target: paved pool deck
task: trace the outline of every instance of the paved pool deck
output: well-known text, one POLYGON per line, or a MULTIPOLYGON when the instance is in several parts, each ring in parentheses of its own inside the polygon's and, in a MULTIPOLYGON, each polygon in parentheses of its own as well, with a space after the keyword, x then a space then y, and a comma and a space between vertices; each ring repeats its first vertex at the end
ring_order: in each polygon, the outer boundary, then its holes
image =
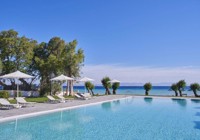
POLYGON ((41 115, 39 114, 44 114, 52 112, 60 111, 62 110, 75 108, 84 106, 93 105, 101 103, 119 99, 131 97, 130 95, 110 95, 106 96, 96 96, 91 98, 93 99, 83 100, 77 100, 79 99, 70 100, 66 101, 68 102, 62 103, 53 104, 49 103, 37 103, 33 106, 35 107, 28 107, 17 109, 4 110, 0 110, 0 122, 17 119, 18 118, 22 118, 32 116, 41 115))

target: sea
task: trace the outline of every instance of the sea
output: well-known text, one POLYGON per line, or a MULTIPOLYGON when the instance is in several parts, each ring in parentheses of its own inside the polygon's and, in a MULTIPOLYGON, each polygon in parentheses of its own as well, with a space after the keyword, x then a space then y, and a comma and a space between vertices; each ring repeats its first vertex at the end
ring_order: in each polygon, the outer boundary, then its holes
MULTIPOLYGON (((143 86, 120 86, 117 90, 117 94, 128 94, 139 95, 143 95, 145 94, 145 90, 144 90, 143 86)), ((172 91, 170 90, 170 86, 153 86, 151 90, 149 91, 149 95, 175 95, 174 91, 172 91)), ((105 94, 105 88, 102 86, 96 86, 93 90, 94 94, 105 94)), ((84 86, 74 86, 74 90, 75 92, 79 92, 81 93, 88 92, 86 91, 84 86)), ((183 92, 183 94, 187 94, 187 96, 191 96, 194 95, 192 91, 189 90, 189 86, 188 88, 187 86, 183 92)), ((66 86, 63 86, 63 90, 66 90, 66 86)), ((112 89, 109 90, 112 92, 112 89)))

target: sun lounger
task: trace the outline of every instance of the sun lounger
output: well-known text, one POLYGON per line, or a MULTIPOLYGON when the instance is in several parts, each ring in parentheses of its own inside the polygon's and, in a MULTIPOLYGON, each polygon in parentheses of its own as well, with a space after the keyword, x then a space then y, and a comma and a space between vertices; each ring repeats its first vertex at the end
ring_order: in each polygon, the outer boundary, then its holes
POLYGON ((67 100, 68 99, 64 99, 66 98, 61 95, 57 95, 57 96, 61 101, 66 102, 67 100))
POLYGON ((31 107, 29 106, 33 107, 36 102, 28 102, 22 97, 17 97, 16 99, 18 103, 22 105, 24 107, 31 107))
POLYGON ((93 97, 89 94, 91 93, 85 93, 81 95, 85 96, 84 97, 89 99, 93 97))
POLYGON ((3 98, 0 98, 0 103, 2 107, 0 108, 4 109, 8 109, 17 108, 21 108, 21 105, 17 104, 9 104, 11 103, 7 100, 3 98))
POLYGON ((80 93, 75 93, 77 94, 74 94, 77 99, 86 100, 89 98, 85 97, 80 93))
POLYGON ((48 98, 50 103, 61 103, 66 102, 61 100, 56 99, 53 97, 49 95, 46 97, 48 98))
POLYGON ((187 96, 187 94, 186 93, 182 93, 182 96, 187 96))

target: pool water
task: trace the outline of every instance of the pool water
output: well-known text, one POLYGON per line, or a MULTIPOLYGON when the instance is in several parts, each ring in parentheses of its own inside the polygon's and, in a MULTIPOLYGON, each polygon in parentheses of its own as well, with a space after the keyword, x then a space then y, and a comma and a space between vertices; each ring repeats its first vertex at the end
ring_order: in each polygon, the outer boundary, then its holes
POLYGON ((71 140, 79 140, 83 139, 92 140, 134 140, 164 139, 169 140, 173 139, 196 140, 200 139, 200 101, 196 100, 184 99, 176 100, 160 98, 151 98, 135 97, 104 103, 97 105, 91 106, 68 110, 34 117, 27 118, 1 123, 0 124, 0 140, 71 140))

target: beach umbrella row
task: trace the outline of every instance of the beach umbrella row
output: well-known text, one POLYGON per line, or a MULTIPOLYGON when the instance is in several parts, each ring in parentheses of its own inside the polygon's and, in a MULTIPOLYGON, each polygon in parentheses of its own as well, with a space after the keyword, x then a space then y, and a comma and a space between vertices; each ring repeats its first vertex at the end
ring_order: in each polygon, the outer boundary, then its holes
MULTIPOLYGON (((29 75, 19 71, 14 72, 9 74, 6 74, 2 76, 0 76, 0 78, 9 79, 16 79, 18 81, 17 84, 17 98, 19 95, 19 79, 21 78, 25 79, 34 78, 34 76, 29 75)), ((70 77, 69 77, 62 74, 62 75, 55 77, 49 80, 54 81, 72 81, 75 79, 70 77)), ((76 81, 83 82, 94 81, 94 79, 86 77, 84 77, 79 80, 76 81)), ((120 81, 115 79, 112 80, 107 82, 114 83, 120 83, 120 81)), ((86 91, 86 86, 85 88, 85 93, 86 91)), ((63 91, 63 88, 62 89, 63 91)), ((69 89, 68 90, 69 92, 69 89)))

